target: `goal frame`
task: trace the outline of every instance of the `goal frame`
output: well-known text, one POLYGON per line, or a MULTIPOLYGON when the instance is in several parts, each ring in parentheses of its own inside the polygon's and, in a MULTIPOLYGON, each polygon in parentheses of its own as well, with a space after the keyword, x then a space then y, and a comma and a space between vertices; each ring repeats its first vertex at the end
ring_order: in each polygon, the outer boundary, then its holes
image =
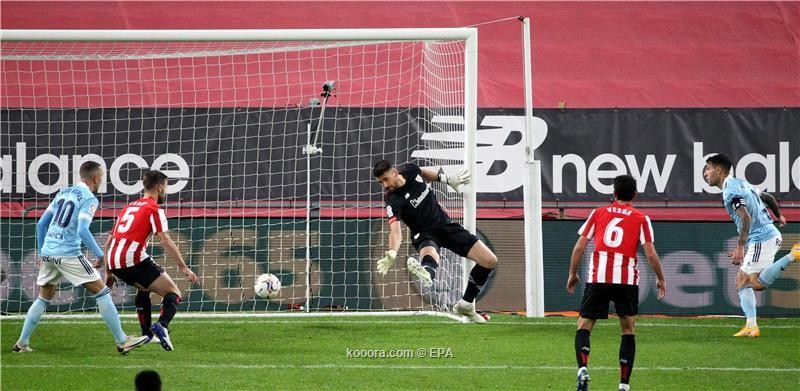
MULTIPOLYGON (((478 31, 476 27, 454 28, 322 29, 284 29, 182 30, 169 29, 163 30, 49 30, 15 29, 0 30, 0 41, 103 42, 157 42, 180 41, 186 42, 249 41, 393 41, 456 40, 464 41, 464 166, 474 173, 477 167, 476 160, 478 40, 478 31)), ((472 233, 476 234, 476 183, 474 175, 473 180, 463 187, 463 226, 472 233)), ((340 316, 354 316, 373 315, 377 316, 412 315, 423 315, 444 316, 460 321, 458 316, 434 311, 368 311, 366 312, 337 312, 331 315, 340 316)), ((288 314, 276 314, 267 316, 326 316, 321 314, 301 311, 288 314)), ((232 312, 228 314, 218 314, 214 316, 225 316, 236 317, 257 315, 238 312, 232 312)), ((201 317, 210 315, 202 312, 186 312, 182 316, 197 316, 201 317)), ((465 267, 463 281, 465 285, 468 278, 469 268, 465 267)), ((21 315, 8 318, 25 317, 21 315)))

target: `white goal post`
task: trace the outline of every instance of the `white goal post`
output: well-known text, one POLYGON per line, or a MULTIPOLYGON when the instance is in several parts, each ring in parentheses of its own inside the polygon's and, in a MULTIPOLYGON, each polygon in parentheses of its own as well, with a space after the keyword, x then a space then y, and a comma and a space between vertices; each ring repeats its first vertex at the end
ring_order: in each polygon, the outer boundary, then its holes
MULTIPOLYGON (((372 166, 380 158, 448 171, 460 166, 476 170, 477 90, 477 28, 428 28, 416 29, 212 30, 0 30, 2 70, 0 156, 10 156, 3 160, 0 262, 9 277, 0 288, 0 311, 22 315, 35 297, 35 237, 31 237, 36 218, 59 188, 74 183, 80 162, 95 159, 107 170, 106 184, 100 189, 101 210, 91 228, 101 245, 117 211, 141 191, 140 175, 145 168, 162 169, 170 178, 166 208, 170 227, 188 263, 200 277, 200 285, 189 286, 156 244, 150 252, 180 284, 186 309, 200 313, 264 316, 270 314, 445 314, 460 295, 469 272, 462 259, 450 253, 433 289, 423 289, 405 271, 405 257, 414 255, 407 233, 394 270, 384 277, 375 272, 375 262, 389 245, 381 189, 372 176, 372 166), (266 301, 253 296, 252 282, 259 273, 276 273, 285 284, 280 300, 266 301), (319 106, 320 90, 330 80, 337 86, 327 105, 319 106), (318 128, 320 154, 302 153, 316 138, 318 128)), ((437 183, 431 184, 439 201, 468 231, 476 232, 476 176, 460 195, 437 183)), ((94 303, 87 293, 63 283, 50 310, 60 314, 94 314, 94 303)), ((122 286, 113 296, 121 309, 133 310, 133 289, 122 286)))

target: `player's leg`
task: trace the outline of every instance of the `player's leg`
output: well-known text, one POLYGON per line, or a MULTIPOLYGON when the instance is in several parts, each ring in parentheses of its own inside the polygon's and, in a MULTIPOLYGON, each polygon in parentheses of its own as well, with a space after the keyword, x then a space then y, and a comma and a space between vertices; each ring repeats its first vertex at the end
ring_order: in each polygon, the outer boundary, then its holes
POLYGON ((607 319, 610 300, 607 284, 602 284, 586 283, 579 312, 580 316, 575 337, 575 351, 578 368, 576 386, 577 391, 587 391, 590 379, 588 372, 588 363, 590 351, 590 334, 597 319, 607 319))
POLYGON ((758 333, 758 327, 756 323, 756 300, 754 290, 749 278, 749 274, 755 271, 760 271, 752 269, 759 266, 759 255, 762 249, 762 243, 755 243, 747 245, 746 251, 739 270, 735 279, 735 284, 740 301, 740 305, 746 318, 746 325, 738 332, 732 335, 736 337, 753 336, 758 333))
POLYGON ((612 299, 615 304, 615 309, 619 317, 621 336, 619 352, 620 378, 619 390, 628 391, 631 374, 633 369, 636 350, 635 333, 635 324, 638 313, 639 306, 638 301, 638 286, 634 285, 624 285, 614 284, 609 286, 612 291, 612 299))
POLYGON ((619 353, 620 375, 620 380, 619 391, 628 391, 630 379, 632 372, 636 352, 635 327, 636 316, 628 316, 620 315, 620 319, 621 339, 619 353))
POLYGON ((444 247, 449 249, 459 255, 475 261, 475 264, 470 272, 469 279, 462 298, 454 307, 456 313, 463 315, 475 323, 486 323, 485 318, 476 312, 474 303, 477 296, 483 288, 487 281, 491 272, 497 264, 497 257, 487 246, 474 235, 458 224, 451 224, 446 227, 440 238, 444 247))
POLYGON ((160 275, 160 271, 156 271, 153 275, 148 276, 147 270, 150 265, 149 259, 130 267, 110 270, 117 279, 122 281, 137 288, 137 294, 135 298, 135 306, 142 333, 140 335, 147 336, 152 342, 153 336, 151 329, 152 323, 152 305, 149 291, 145 287, 160 275))
POLYGON ((170 351, 174 350, 174 347, 169 336, 168 328, 177 311, 181 299, 180 295, 181 293, 177 286, 167 273, 162 272, 151 284, 147 286, 148 290, 162 296, 162 302, 160 314, 158 321, 152 325, 151 329, 154 335, 158 337, 161 345, 165 350, 170 351))
POLYGON ((431 280, 435 279, 440 260, 439 250, 438 246, 428 245, 423 247, 419 252, 421 260, 420 262, 422 267, 427 271, 430 276, 431 280))
POLYGON ((138 289, 135 299, 135 306, 142 334, 151 338, 154 337, 151 330, 152 322, 152 311, 151 292, 142 289, 138 289))
POLYGON ((19 338, 12 350, 14 352, 30 352, 33 350, 29 348, 29 340, 41 319, 42 316, 55 294, 56 289, 56 285, 61 276, 61 273, 54 263, 59 258, 51 257, 43 257, 39 263, 39 273, 37 279, 37 286, 39 286, 39 294, 37 298, 29 308, 27 312, 19 338))
POLYGON ((118 312, 111 298, 111 291, 104 283, 96 269, 81 255, 77 257, 62 258, 62 263, 58 265, 61 272, 74 286, 84 286, 94 297, 102 319, 113 336, 119 353, 125 354, 147 342, 147 337, 131 337, 126 335, 122 328, 118 312))
POLYGON ((439 245, 435 239, 430 233, 422 232, 415 235, 411 243, 417 250, 420 255, 420 261, 413 257, 407 258, 407 269, 410 274, 420 280, 423 286, 428 287, 432 285, 432 281, 435 277, 440 259, 439 250, 439 245))
POLYGON ((590 336, 597 319, 594 319, 579 317, 575 338, 575 351, 577 364, 579 369, 587 367, 590 350, 590 336))
MULTIPOLYGON (((55 279, 48 278, 46 273, 44 278, 49 281, 39 288, 39 294, 37 298, 29 308, 27 312, 19 338, 12 349, 13 352, 30 352, 34 351, 29 346, 29 339, 38 325, 44 312, 51 302, 55 294, 56 288, 50 281, 57 281, 59 274, 56 269, 55 279)), ((40 269, 40 279, 42 275, 42 269, 40 269)), ((51 277, 54 273, 48 273, 51 277)))
POLYGON ((466 257, 472 260, 476 263, 472 268, 466 290, 462 298, 466 301, 472 303, 487 281, 490 274, 497 264, 498 260, 495 254, 480 240, 476 240, 472 245, 466 257))
POLYGON ((766 258, 760 267, 764 268, 756 273, 751 273, 751 285, 757 290, 764 290, 773 284, 780 276, 789 264, 796 261, 791 251, 778 260, 773 261, 775 256, 779 250, 781 245, 781 237, 777 237, 764 242, 762 242, 762 258, 766 258))
POLYGON ((118 352, 122 354, 126 354, 130 351, 145 344, 148 340, 147 336, 139 336, 137 337, 127 336, 122 329, 117 309, 112 302, 110 289, 99 279, 81 284, 92 294, 96 301, 101 317, 108 328, 111 332, 117 345, 118 352))
POLYGON ((159 277, 152 282, 147 288, 149 290, 163 297, 161 310, 158 322, 163 326, 167 328, 176 314, 178 305, 181 301, 181 293, 177 286, 168 274, 162 272, 159 277))
POLYGON ((758 336, 760 333, 757 323, 756 298, 753 288, 750 283, 749 275, 744 271, 740 269, 736 276, 735 283, 738 295, 740 298, 740 305, 746 318, 746 325, 738 332, 732 335, 736 337, 743 337, 758 336))

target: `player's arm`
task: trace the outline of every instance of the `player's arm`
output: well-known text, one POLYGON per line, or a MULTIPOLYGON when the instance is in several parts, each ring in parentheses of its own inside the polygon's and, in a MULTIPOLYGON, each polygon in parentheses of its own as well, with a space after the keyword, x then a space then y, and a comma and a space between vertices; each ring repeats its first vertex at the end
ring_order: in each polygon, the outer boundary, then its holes
POLYGON ((456 173, 448 175, 442 171, 436 172, 426 169, 420 169, 420 174, 425 181, 432 182, 436 182, 436 181, 447 184, 457 192, 459 192, 460 185, 469 183, 471 179, 471 174, 467 168, 463 168, 456 173))
POLYGON ((428 182, 432 182, 439 181, 439 174, 429 169, 420 169, 422 178, 426 181, 428 182))
POLYGON ((580 280, 580 279, 577 273, 589 240, 588 237, 581 235, 576 242, 572 252, 570 264, 567 284, 566 288, 569 293, 573 295, 575 286, 580 280))
POLYGON ((389 249, 384 253, 384 257, 378 260, 377 267, 378 272, 385 275, 394 263, 402 241, 402 232, 400 222, 396 219, 391 219, 389 225, 389 249))
POLYGON ((746 207, 742 206, 736 207, 736 212, 739 217, 741 223, 739 237, 736 248, 734 250, 731 254, 732 264, 736 265, 740 265, 744 256, 744 251, 749 235, 752 219, 746 207))
POLYGON ((37 245, 37 249, 38 253, 41 253, 49 225, 50 225, 54 216, 57 211, 57 202, 55 198, 48 206, 43 214, 37 222, 36 231, 37 245))
POLYGON ((786 226, 786 218, 782 215, 776 199, 773 195, 764 191, 760 191, 759 197, 764 204, 768 207, 778 221, 780 227, 786 226))
POLYGON ((44 213, 39 219, 36 226, 37 249, 38 253, 41 253, 48 227, 53 219, 54 213, 48 208, 44 213))
POLYGON ((666 294, 666 284, 664 276, 661 265, 660 258, 652 242, 645 242, 643 246, 645 253, 645 255, 653 271, 656 275, 657 279, 658 299, 662 299, 666 294))
POLYGON ((165 251, 177 264, 178 268, 186 277, 190 283, 195 283, 199 280, 194 272, 187 266, 177 246, 166 231, 162 232, 158 232, 157 234, 165 251))
POLYGON ((104 255, 103 251, 96 241, 89 228, 91 222, 98 205, 98 201, 95 199, 89 199, 82 204, 78 217, 78 221, 77 232, 79 237, 83 243, 92 253, 98 260, 102 260, 104 255))

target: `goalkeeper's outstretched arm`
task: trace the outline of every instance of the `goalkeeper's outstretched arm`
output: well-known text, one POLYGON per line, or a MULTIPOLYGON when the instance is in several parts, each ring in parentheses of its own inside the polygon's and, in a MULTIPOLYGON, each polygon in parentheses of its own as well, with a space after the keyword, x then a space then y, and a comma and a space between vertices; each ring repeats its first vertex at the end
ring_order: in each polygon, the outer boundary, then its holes
POLYGON ((460 192, 460 185, 467 184, 471 181, 471 173, 467 168, 463 168, 456 173, 447 174, 443 172, 436 172, 426 169, 421 169, 421 175, 423 179, 429 182, 434 182, 436 181, 444 183, 450 186, 455 192, 460 192))
POLYGON ((428 182, 434 182, 439 181, 439 175, 438 173, 428 169, 421 169, 421 175, 424 180, 428 182))
POLYGON ((389 249, 384 253, 384 257, 377 261, 377 269, 380 274, 385 275, 394 264, 402 239, 402 234, 399 221, 395 220, 390 223, 389 236, 389 249))

